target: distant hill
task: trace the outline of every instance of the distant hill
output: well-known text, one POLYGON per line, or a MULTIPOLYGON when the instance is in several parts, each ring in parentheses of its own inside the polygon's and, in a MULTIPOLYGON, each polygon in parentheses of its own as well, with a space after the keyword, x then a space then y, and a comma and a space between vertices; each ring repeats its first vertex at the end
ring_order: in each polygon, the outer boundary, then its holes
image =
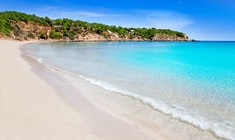
POLYGON ((40 17, 33 15, 12 11, 8 11, 4 12, 0 12, 0 38, 5 38, 17 40, 35 40, 42 39, 46 40, 69 41, 126 41, 130 40, 137 41, 142 41, 146 40, 155 41, 188 41, 188 36, 181 32, 175 31, 168 29, 144 28, 126 28, 118 26, 109 26, 104 24, 98 23, 89 23, 84 21, 78 20, 75 21, 67 18, 53 20, 47 17, 40 17))

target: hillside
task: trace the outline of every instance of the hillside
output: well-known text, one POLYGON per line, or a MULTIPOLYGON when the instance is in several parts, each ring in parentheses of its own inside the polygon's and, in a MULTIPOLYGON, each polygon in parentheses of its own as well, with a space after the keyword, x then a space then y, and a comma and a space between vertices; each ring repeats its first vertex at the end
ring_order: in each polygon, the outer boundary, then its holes
POLYGON ((181 32, 175 31, 168 29, 144 28, 126 28, 114 26, 110 26, 98 23, 89 23, 84 21, 78 20, 75 21, 67 18, 53 20, 47 17, 39 17, 35 15, 31 15, 23 13, 12 11, 5 12, 0 12, 0 38, 5 38, 17 40, 33 40, 42 39, 46 40, 69 41, 123 41, 127 40, 140 41, 148 40, 155 41, 188 41, 188 36, 181 32))

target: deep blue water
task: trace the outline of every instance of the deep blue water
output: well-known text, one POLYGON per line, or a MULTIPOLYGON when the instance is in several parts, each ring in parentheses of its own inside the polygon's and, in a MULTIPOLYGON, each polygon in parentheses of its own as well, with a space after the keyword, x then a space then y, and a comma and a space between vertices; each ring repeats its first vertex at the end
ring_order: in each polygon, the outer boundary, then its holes
POLYGON ((27 47, 27 54, 40 61, 61 69, 69 71, 75 75, 77 75, 93 84, 116 93, 134 97, 151 106, 155 109, 170 115, 175 118, 183 120, 196 126, 202 129, 213 131, 216 135, 230 139, 235 139, 235 42, 78 42, 74 43, 45 43, 33 44, 27 47))

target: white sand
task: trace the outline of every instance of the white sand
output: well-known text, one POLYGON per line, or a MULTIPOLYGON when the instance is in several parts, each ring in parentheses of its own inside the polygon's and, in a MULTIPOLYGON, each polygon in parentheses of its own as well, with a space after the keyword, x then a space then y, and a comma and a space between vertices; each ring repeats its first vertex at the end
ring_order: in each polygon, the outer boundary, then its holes
POLYGON ((0 140, 90 140, 143 140, 154 139, 158 140, 163 139, 216 139, 213 135, 205 131, 202 131, 192 126, 174 119, 159 112, 153 110, 149 107, 144 105, 139 102, 128 97, 124 97, 117 94, 110 93, 81 79, 58 72, 50 70, 42 65, 35 64, 32 60, 25 61, 20 55, 19 46, 27 42, 20 42, 0 40, 0 140))
MULTIPOLYGON (((59 92, 53 87, 32 72, 29 64, 21 58, 20 53, 19 46, 25 43, 20 42, 0 40, 0 140, 84 140, 89 139, 93 140, 98 139, 106 140, 117 139, 128 139, 132 140, 145 139, 150 139, 150 137, 132 125, 127 124, 119 119, 116 118, 102 110, 91 104, 77 92, 79 99, 79 103, 74 105, 74 106, 78 105, 78 108, 74 108, 71 104, 69 104, 62 99, 59 92)), ((160 135, 156 135, 158 140, 164 138, 160 135)))
POLYGON ((62 101, 60 97, 56 93, 55 89, 51 87, 36 75, 31 72, 30 67, 20 56, 19 45, 22 45, 24 43, 9 41, 2 41, 1 39, 0 44, 0 106, 0 140, 52 140, 85 139, 96 139, 77 112, 75 112, 72 108, 62 101))

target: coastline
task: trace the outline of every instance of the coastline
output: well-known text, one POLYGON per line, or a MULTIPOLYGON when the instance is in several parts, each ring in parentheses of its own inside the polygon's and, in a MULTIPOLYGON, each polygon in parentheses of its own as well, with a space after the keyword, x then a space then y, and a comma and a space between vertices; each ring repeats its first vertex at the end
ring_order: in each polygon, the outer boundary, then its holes
POLYGON ((29 65, 21 58, 20 54, 19 46, 26 44, 26 42, 18 42, 12 41, 0 40, 1 58, 1 68, 0 72, 1 76, 0 86, 0 95, 1 99, 0 112, 0 139, 7 139, 11 140, 18 139, 36 139, 75 139, 73 138, 82 139, 85 137, 88 139, 93 139, 96 137, 90 133, 88 129, 85 124, 81 121, 79 114, 77 113, 61 100, 61 98, 57 95, 56 90, 43 81, 43 80, 33 73, 32 73, 29 65), (81 131, 81 134, 77 133, 77 131, 81 131))
MULTIPOLYGON (((57 89, 53 86, 67 83, 63 81, 52 86, 41 77, 32 72, 34 68, 21 58, 19 46, 27 44, 24 42, 18 42, 1 40, 1 67, 5 69, 0 70, 1 77, 0 98, 1 96, 0 117, 0 139, 57 139, 65 140, 68 139, 93 139, 91 140, 100 139, 154 139, 141 132, 133 126, 127 125, 122 121, 114 117, 108 113, 101 110, 88 102, 87 99, 80 95, 78 91, 76 91, 67 84, 61 88, 57 89), (79 102, 67 102, 74 98, 66 95, 68 93, 73 94, 76 92, 75 98, 79 100, 79 102), (79 108, 74 108, 76 106, 79 108)), ((62 78, 54 75, 49 78, 54 82, 58 78, 62 78)), ((37 69, 39 73, 43 71, 44 65, 41 69, 37 69)), ((159 134, 158 139, 165 139, 159 134)))
POLYGON ((27 60, 26 63, 20 56, 19 46, 26 43, 11 41, 1 41, 1 49, 5 51, 7 46, 7 53, 1 54, 1 64, 4 69, 0 71, 2 75, 1 84, 0 96, 9 98, 3 102, 3 108, 1 105, 0 123, 5 125, 0 125, 0 139, 20 139, 81 139, 220 139, 208 132, 203 131, 191 125, 176 119, 172 119, 170 115, 165 115, 153 109, 137 100, 117 94, 114 94, 92 84, 80 78, 69 75, 58 70, 47 67, 30 58, 23 58, 27 60), (15 87, 12 89, 12 84, 15 87))

